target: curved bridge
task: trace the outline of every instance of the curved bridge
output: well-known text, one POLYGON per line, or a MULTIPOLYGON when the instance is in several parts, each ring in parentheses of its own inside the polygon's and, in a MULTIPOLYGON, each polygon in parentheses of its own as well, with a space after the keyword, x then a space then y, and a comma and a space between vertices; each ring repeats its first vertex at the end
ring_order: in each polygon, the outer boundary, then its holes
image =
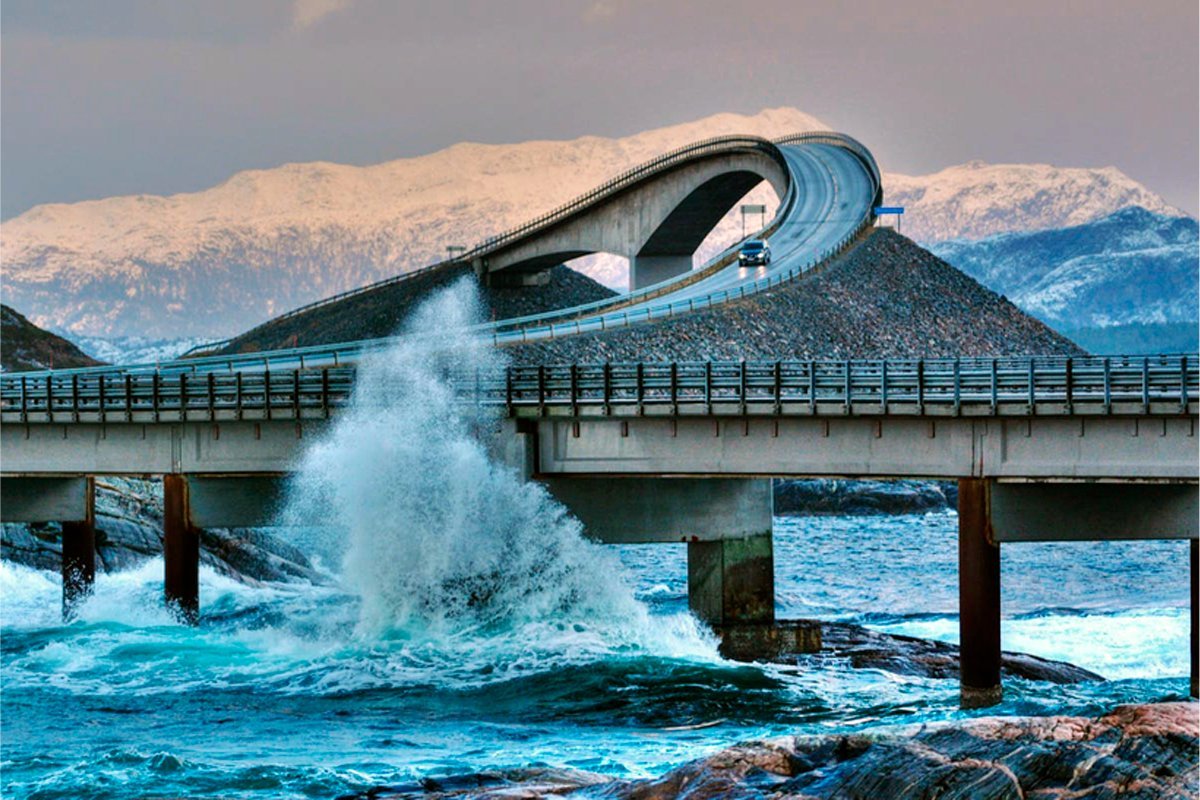
MULTIPOLYGON (((488 240, 459 257, 303 306, 274 319, 291 318, 423 275, 471 264, 485 280, 527 282, 540 271, 586 253, 611 252, 630 258, 633 287, 630 292, 598 302, 482 325, 476 330, 500 345, 636 324, 737 299, 796 278, 843 247, 873 220, 873 209, 881 200, 880 172, 870 151, 850 136, 831 132, 793 134, 773 141, 753 136, 718 137, 683 147, 630 170, 553 211, 488 240), (771 236, 773 264, 752 270, 738 267, 735 246, 693 271, 693 253, 722 216, 762 179, 771 183, 781 200, 775 217, 757 236, 771 236)), ((355 361, 362 353, 389 345, 385 338, 225 356, 197 357, 164 362, 56 371, 60 374, 99 372, 203 372, 333 366, 355 361)))

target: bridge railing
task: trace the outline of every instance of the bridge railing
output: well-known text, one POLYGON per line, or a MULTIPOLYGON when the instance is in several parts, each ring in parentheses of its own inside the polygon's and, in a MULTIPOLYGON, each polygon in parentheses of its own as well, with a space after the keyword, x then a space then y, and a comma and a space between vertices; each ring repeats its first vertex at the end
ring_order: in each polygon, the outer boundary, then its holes
MULTIPOLYGON (((609 413, 614 409, 664 407, 679 413, 712 413, 715 405, 727 414, 731 403, 738 413, 837 413, 849 413, 866 405, 871 413, 893 414, 954 413, 969 405, 974 413, 1015 414, 1113 413, 1114 405, 1144 413, 1187 413, 1200 397, 1200 357, 1188 355, 1139 357, 1007 357, 999 358, 627 363, 516 366, 493 372, 464 372, 448 375, 463 401, 501 407, 510 414, 565 408, 578 413, 609 413)), ((0 409, 4 422, 154 421, 323 417, 351 402, 356 371, 352 367, 221 373, 54 374, 0 376, 0 409)))

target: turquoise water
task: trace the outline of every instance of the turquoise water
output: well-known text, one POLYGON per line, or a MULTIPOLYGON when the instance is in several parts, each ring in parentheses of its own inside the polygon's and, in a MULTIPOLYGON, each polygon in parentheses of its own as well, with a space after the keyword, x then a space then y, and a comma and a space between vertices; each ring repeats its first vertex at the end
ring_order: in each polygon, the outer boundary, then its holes
MULTIPOLYGON (((828 658, 792 666, 748 666, 721 661, 710 638, 686 614, 686 557, 682 544, 614 547, 621 564, 583 582, 628 585, 635 607, 616 615, 591 608, 493 621, 365 630, 360 596, 343 589, 306 586, 247 587, 206 571, 202 577, 203 616, 198 630, 175 625, 159 606, 162 563, 100 579, 78 622, 65 626, 58 621, 58 577, 0 561, 3 796, 123 798, 156 795, 254 797, 328 797, 421 776, 530 765, 566 766, 624 775, 650 775, 741 739, 786 732, 825 732, 957 717, 957 683, 852 670, 828 658)), ((1009 680, 1000 713, 1096 713, 1117 703, 1178 697, 1187 693, 1187 551, 1185 542, 1006 545, 1003 554, 1004 647, 1072 661, 1112 679, 1101 684, 1068 686, 1009 680)), ((881 630, 952 639, 956 636, 955 515, 776 519, 779 614, 863 622, 881 630)))

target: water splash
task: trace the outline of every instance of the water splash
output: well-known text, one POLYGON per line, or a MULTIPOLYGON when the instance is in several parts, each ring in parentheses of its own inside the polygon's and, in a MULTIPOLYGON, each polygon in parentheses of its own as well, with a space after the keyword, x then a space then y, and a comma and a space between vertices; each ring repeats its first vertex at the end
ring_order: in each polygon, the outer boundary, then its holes
MULTIPOLYGON (((651 627, 645 607, 635 599, 613 552, 584 538, 580 524, 539 485, 492 461, 479 433, 494 429, 499 421, 485 408, 458 402, 445 376, 501 368, 504 357, 488 343, 465 330, 481 318, 478 289, 468 278, 430 298, 415 313, 395 347, 361 362, 354 397, 327 437, 307 452, 291 490, 284 521, 301 522, 319 512, 336 520, 322 546, 340 554, 344 584, 361 597, 359 633, 405 637, 487 636, 536 625, 542 645, 557 639, 555 628, 631 644, 648 642, 651 627)), ((699 651, 708 647, 695 626, 676 619, 672 626, 699 651)))

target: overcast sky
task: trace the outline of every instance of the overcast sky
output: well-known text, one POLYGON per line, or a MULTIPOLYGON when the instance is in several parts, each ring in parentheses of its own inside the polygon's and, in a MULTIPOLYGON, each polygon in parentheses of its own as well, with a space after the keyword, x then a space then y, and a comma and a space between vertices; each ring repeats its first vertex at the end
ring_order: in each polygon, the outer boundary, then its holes
POLYGON ((660 2, 653 0, 456 0, 409 2, 390 0, 207 0, 203 2, 4 0, 0 8, 0 213, 6 219, 36 204, 141 192, 169 193, 209 187, 241 169, 314 159, 363 164, 425 153, 462 140, 502 142, 596 134, 615 137, 724 111, 752 113, 769 106, 794 106, 868 143, 885 170, 920 173, 977 158, 995 162, 1045 162, 1066 166, 1116 166, 1194 215, 1198 210, 1198 25, 1196 0, 1058 2, 1050 0, 836 2, 799 0, 660 2))

